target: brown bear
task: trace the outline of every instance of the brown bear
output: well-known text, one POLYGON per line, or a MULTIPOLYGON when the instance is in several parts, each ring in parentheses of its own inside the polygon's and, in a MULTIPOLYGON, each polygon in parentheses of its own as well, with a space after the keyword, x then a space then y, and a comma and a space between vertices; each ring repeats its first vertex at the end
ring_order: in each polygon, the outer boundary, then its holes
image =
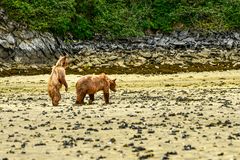
POLYGON ((99 75, 87 75, 82 77, 77 81, 76 86, 76 91, 77 97, 76 104, 84 104, 84 99, 86 95, 87 94, 90 96, 89 103, 90 105, 94 100, 94 94, 99 91, 102 90, 104 94, 104 99, 106 104, 109 104, 109 89, 115 92, 116 92, 116 82, 115 84, 116 79, 112 80, 108 78, 108 76, 103 73, 99 75))
POLYGON ((60 91, 61 86, 62 88, 62 83, 65 87, 65 91, 69 90, 68 89, 68 85, 65 78, 65 70, 68 65, 67 61, 67 57, 65 56, 60 56, 60 57, 55 66, 52 67, 52 71, 48 82, 48 93, 52 100, 52 104, 53 106, 57 106, 58 105, 61 98, 60 91))

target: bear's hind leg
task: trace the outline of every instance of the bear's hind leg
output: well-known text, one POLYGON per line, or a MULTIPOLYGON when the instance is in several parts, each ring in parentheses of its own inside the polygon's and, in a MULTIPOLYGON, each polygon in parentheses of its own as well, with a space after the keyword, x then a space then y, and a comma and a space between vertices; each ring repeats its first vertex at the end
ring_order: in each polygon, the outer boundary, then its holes
POLYGON ((82 91, 81 91, 77 93, 77 97, 76 104, 84 104, 84 99, 86 95, 86 92, 82 91))
POLYGON ((53 95, 52 102, 53 106, 58 106, 59 102, 61 98, 60 92, 59 91, 55 91, 57 92, 53 95))

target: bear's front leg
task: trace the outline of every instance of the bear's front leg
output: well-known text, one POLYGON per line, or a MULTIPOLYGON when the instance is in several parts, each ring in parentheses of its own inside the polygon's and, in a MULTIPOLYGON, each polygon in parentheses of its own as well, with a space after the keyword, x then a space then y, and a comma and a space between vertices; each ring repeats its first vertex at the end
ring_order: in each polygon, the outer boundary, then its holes
POLYGON ((105 93, 104 91, 104 99, 106 104, 109 104, 109 93, 105 93))

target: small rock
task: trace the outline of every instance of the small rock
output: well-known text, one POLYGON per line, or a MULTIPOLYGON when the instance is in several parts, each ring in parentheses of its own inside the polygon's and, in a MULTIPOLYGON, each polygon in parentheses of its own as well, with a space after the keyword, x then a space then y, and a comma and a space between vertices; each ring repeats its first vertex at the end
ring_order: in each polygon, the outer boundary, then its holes
POLYGON ((152 56, 153 55, 149 52, 139 52, 141 53, 139 54, 145 58, 151 58, 152 56))

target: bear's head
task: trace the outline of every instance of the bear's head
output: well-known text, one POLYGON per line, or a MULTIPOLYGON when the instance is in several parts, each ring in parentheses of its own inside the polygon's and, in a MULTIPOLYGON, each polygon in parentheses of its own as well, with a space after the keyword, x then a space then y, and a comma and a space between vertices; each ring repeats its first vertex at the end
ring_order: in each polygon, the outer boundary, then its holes
POLYGON ((110 84, 110 90, 114 91, 115 93, 116 91, 116 79, 112 80, 109 80, 110 84))
POLYGON ((60 56, 58 62, 57 60, 56 66, 60 66, 66 69, 68 65, 67 58, 67 56, 60 56))

